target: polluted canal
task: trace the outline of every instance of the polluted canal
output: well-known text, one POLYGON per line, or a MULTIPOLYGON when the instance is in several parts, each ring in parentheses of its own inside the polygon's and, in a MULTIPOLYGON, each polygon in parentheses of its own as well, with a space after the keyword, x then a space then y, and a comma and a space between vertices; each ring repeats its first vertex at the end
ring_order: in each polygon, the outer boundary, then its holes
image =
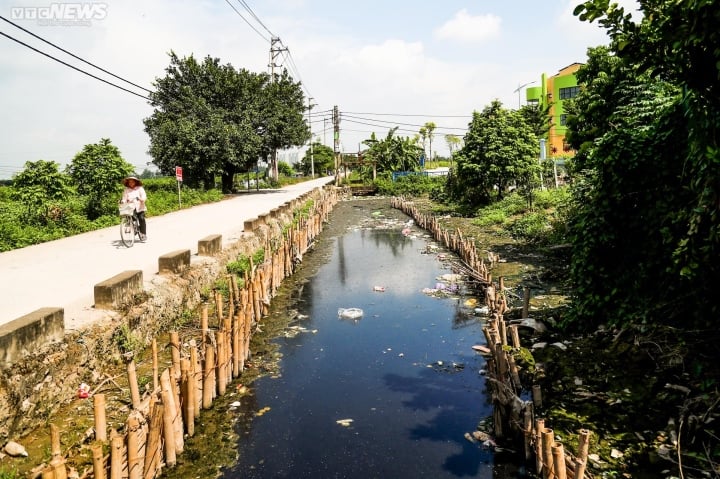
POLYGON ((222 478, 371 478, 518 477, 519 471, 511 464, 513 456, 501 457, 489 436, 473 442, 466 437, 493 414, 485 393, 484 359, 471 346, 484 343, 483 317, 471 289, 452 270, 453 255, 442 248, 385 199, 358 199, 339 203, 312 251, 306 254, 297 274, 285 281, 262 327, 266 342, 250 363, 263 373, 242 389, 245 393, 228 414, 233 414, 238 462, 221 472, 222 478))

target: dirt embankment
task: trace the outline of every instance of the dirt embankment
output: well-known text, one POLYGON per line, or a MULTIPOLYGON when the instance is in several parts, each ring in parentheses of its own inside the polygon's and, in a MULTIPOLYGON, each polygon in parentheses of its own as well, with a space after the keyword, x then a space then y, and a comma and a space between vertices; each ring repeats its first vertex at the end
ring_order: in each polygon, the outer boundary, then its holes
MULTIPOLYGON (((129 411, 130 400, 127 386, 126 363, 122 351, 138 344, 145 345, 197 310, 200 304, 211 299, 213 288, 218 280, 227 276, 226 265, 241 255, 249 256, 267 245, 270 240, 283 234, 283 226, 291 222, 292 218, 286 215, 275 219, 270 219, 251 234, 243 234, 242 238, 213 257, 194 257, 191 266, 179 275, 160 276, 154 279, 154 290, 131 297, 115 319, 94 324, 76 333, 66 334, 63 342, 52 345, 0 371, 0 446, 12 441, 22 443, 30 457, 11 459, 0 454, 0 472, 5 467, 22 471, 29 470, 46 460, 49 447, 49 423, 55 423, 62 432, 63 450, 80 444, 88 434, 87 430, 92 427, 92 406, 88 399, 78 399, 78 388, 83 383, 88 385, 91 393, 105 393, 108 398, 108 423, 122 424, 129 411)), ((148 358, 134 358, 139 364, 138 376, 142 378, 148 367, 148 358)), ((165 347, 159 352, 169 360, 170 352, 165 347)), ((146 388, 152 386, 145 382, 140 386, 146 388)))

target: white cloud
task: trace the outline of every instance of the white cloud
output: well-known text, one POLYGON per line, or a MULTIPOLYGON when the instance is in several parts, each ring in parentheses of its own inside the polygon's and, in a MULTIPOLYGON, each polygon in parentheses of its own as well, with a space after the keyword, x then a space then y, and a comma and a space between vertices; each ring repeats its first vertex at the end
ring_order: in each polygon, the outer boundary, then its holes
POLYGON ((462 9, 457 12, 453 18, 445 23, 434 31, 435 38, 442 39, 447 39, 464 42, 471 42, 475 43, 498 37, 501 31, 501 18, 492 14, 474 16, 470 15, 466 9, 462 9))

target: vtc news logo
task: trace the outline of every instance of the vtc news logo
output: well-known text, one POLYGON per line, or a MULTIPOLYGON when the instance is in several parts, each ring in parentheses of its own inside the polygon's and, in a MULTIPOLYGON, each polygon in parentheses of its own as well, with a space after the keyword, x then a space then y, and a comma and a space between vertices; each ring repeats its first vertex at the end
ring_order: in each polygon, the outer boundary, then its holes
POLYGON ((11 7, 11 18, 14 20, 29 20, 36 21, 38 25, 45 26, 91 26, 92 20, 102 20, 106 18, 108 7, 107 3, 52 3, 48 6, 44 7, 11 7))

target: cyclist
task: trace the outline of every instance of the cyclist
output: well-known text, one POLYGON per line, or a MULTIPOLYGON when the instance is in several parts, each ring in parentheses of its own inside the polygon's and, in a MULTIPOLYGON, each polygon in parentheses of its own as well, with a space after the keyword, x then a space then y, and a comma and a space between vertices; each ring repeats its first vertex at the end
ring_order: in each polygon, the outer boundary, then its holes
POLYGON ((121 203, 129 203, 136 202, 136 208, 135 213, 138 219, 139 224, 140 238, 141 241, 145 241, 147 237, 146 226, 145 213, 147 210, 146 206, 147 196, 140 179, 134 176, 129 176, 122 181, 125 187, 122 197, 121 203))

